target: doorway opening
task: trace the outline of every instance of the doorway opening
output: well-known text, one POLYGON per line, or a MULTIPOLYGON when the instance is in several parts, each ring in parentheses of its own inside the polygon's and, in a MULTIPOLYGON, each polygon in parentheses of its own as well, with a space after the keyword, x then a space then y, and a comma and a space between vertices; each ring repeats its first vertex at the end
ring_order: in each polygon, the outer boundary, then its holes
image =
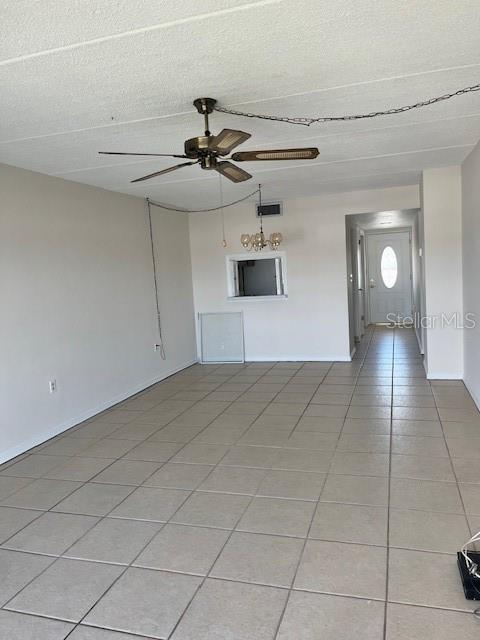
POLYGON ((423 314, 425 296, 422 258, 423 252, 423 227, 420 209, 408 209, 348 215, 346 216, 347 270, 347 281, 350 339, 350 350, 352 355, 370 325, 414 326, 421 353, 423 353, 423 335, 418 320, 423 314))

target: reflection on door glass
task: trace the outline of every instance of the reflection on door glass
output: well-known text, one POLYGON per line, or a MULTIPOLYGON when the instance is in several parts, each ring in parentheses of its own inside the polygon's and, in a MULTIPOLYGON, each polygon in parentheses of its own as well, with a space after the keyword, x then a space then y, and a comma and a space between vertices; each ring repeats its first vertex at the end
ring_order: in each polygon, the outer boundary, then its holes
POLYGON ((393 287, 397 281, 398 273, 397 257, 393 248, 388 246, 382 251, 381 264, 381 274, 384 285, 389 289, 393 287))

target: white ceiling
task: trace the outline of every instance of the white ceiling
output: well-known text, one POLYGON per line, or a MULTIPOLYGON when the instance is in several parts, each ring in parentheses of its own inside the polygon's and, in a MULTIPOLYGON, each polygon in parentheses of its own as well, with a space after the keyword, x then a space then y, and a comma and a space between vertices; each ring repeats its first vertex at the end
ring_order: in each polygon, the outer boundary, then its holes
MULTIPOLYGON (((133 186, 128 181, 177 162, 161 158, 151 160, 98 156, 98 150, 183 153, 183 139, 202 134, 203 122, 192 105, 193 98, 207 95, 218 99, 220 104, 254 112, 296 116, 337 115, 385 109, 429 98, 480 82, 480 4, 479 0, 205 0, 1 0, 2 38, 0 45, 0 161, 73 180, 189 208, 219 204, 219 178, 194 166, 133 186)), ((422 168, 461 163, 480 137, 480 92, 407 113, 370 120, 303 127, 213 113, 211 127, 215 133, 223 127, 244 129, 253 135, 240 149, 293 146, 319 146, 321 154, 314 162, 242 163, 254 178, 236 186, 223 179, 225 201, 236 199, 254 190, 257 182, 262 182, 266 199, 419 183, 422 168)))
POLYGON ((396 210, 359 214, 347 215, 346 220, 350 227, 358 226, 361 229, 368 231, 377 230, 384 231, 388 231, 400 228, 413 227, 417 217, 418 209, 407 209, 403 210, 396 210))

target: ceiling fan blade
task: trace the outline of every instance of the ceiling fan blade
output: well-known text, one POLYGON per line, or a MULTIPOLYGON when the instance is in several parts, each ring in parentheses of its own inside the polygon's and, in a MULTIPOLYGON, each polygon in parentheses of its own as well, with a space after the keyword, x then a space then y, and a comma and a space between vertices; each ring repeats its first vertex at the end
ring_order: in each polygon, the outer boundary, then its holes
POLYGON ((318 148, 295 148, 291 149, 278 149, 254 151, 239 152, 232 154, 232 160, 239 162, 246 161, 267 161, 272 160, 276 161, 287 160, 307 160, 314 159, 320 154, 318 148))
POLYGON ((137 179, 130 181, 134 183, 150 179, 176 170, 180 168, 196 164, 199 162, 197 161, 191 161, 193 162, 188 162, 173 166, 163 170, 150 174, 144 176, 137 179))
POLYGON ((245 181, 251 178, 253 176, 242 169, 231 163, 227 161, 223 161, 219 162, 215 168, 218 172, 227 178, 236 183, 245 181))
POLYGON ((117 155, 140 156, 148 156, 163 157, 186 158, 186 155, 166 154, 144 153, 137 153, 115 152, 102 152, 102 151, 98 154, 107 155, 117 155))
POLYGON ((209 144, 209 149, 216 152, 220 155, 227 155, 236 147, 244 142, 251 137, 251 134, 237 130, 223 129, 218 135, 213 137, 209 144))

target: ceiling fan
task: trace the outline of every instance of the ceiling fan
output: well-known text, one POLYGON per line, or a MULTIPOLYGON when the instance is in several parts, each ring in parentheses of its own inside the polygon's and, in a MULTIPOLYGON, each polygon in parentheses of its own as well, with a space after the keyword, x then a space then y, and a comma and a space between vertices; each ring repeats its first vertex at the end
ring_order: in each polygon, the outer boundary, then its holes
POLYGON ((253 176, 228 160, 239 162, 250 161, 259 161, 304 160, 315 159, 319 154, 319 150, 314 147, 306 148, 276 149, 256 151, 235 152, 230 158, 224 159, 232 150, 250 138, 251 134, 238 130, 224 129, 217 135, 212 135, 209 129, 208 115, 213 112, 216 102, 214 98, 197 98, 193 103, 200 114, 204 116, 205 128, 204 135, 186 140, 184 144, 184 154, 129 153, 117 152, 99 152, 100 154, 113 155, 146 156, 182 158, 192 160, 140 177, 130 182, 134 183, 150 179, 190 165, 199 164, 202 169, 216 171, 233 182, 238 183, 249 179, 253 176))

